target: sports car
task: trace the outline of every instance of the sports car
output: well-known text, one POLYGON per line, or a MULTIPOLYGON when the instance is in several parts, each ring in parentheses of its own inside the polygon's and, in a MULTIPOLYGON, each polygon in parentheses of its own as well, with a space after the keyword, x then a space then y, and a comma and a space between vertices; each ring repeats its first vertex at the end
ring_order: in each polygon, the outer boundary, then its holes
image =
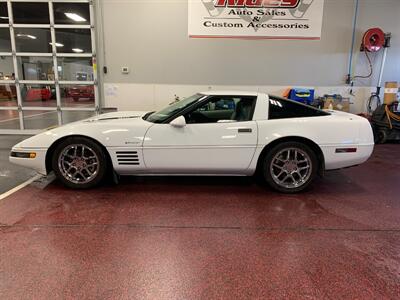
POLYGON ((73 101, 77 102, 81 99, 87 99, 94 100, 94 87, 92 86, 74 86, 70 88, 68 88, 66 89, 66 93, 69 97, 73 98, 73 101))
POLYGON ((366 119, 348 113, 320 110, 297 102, 263 93, 230 91, 224 92, 210 91, 199 93, 173 104, 158 112, 117 112, 100 115, 41 133, 16 145, 10 155, 10 162, 32 168, 45 175, 52 171, 66 187, 81 189, 97 186, 109 175, 116 179, 121 175, 158 175, 251 176, 259 173, 266 183, 275 190, 286 193, 296 193, 308 188, 316 177, 328 170, 340 169, 361 164, 368 160, 374 150, 374 140, 371 126, 366 119))

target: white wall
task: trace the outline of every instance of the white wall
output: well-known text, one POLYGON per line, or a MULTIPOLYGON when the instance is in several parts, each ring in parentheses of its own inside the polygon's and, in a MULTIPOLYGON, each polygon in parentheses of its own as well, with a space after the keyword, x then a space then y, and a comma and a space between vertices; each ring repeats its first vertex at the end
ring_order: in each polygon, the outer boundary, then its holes
MULTIPOLYGON (((114 83, 106 83, 104 89, 105 98, 108 107, 118 108, 120 110, 157 111, 174 101, 175 95, 181 98, 187 97, 201 91, 214 90, 234 90, 257 91, 280 95, 288 87, 284 86, 240 86, 236 85, 232 86, 226 86, 188 85, 145 84, 114 83)), ((342 86, 331 86, 329 87, 316 87, 316 96, 322 96, 325 94, 333 94, 338 93, 349 96, 352 104, 351 109, 352 113, 366 112, 366 100, 371 95, 372 88, 354 87, 353 92, 354 96, 349 95, 350 89, 342 86)))
MULTIPOLYGON (((105 106, 116 106, 121 109, 141 109, 141 107, 158 107, 159 99, 171 99, 171 94, 178 94, 182 91, 198 91, 212 86, 216 89, 222 86, 231 86, 235 87, 244 85, 253 90, 263 85, 279 92, 280 86, 306 86, 317 87, 322 91, 326 86, 334 93, 342 93, 347 96, 348 88, 345 84, 351 43, 354 0, 325 0, 324 18, 321 41, 296 41, 221 39, 189 39, 187 32, 187 0, 98 0, 103 7, 103 17, 99 18, 99 28, 103 27, 105 39, 100 44, 106 53, 99 53, 99 66, 106 64, 109 72, 101 78, 107 85, 118 85, 120 92, 115 96, 105 95, 105 106), (127 75, 122 74, 121 69, 124 65, 130 67, 131 73, 127 75)), ((354 63, 356 74, 364 74, 368 72, 364 57, 360 55, 358 51, 363 33, 369 28, 377 26, 393 33, 393 41, 384 75, 384 81, 400 81, 400 0, 360 0, 360 7, 354 63)), ((376 85, 381 53, 373 57, 375 73, 371 79, 357 81, 356 85, 363 88, 354 101, 353 112, 361 112, 370 93, 370 87, 376 85)))

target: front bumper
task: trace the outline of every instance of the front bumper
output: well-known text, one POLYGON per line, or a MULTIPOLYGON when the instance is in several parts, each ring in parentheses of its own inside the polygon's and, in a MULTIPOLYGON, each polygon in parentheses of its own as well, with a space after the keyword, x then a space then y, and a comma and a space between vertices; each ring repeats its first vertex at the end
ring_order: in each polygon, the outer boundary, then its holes
POLYGON ((47 175, 46 162, 46 157, 47 149, 37 149, 17 148, 13 148, 11 153, 16 153, 12 157, 10 153, 9 160, 11 163, 32 169, 43 175, 47 175), (25 154, 29 154, 34 153, 37 155, 33 158, 29 158, 29 155, 23 155, 25 154), (28 156, 28 158, 24 158, 20 156, 28 156), (19 156, 21 157, 14 157, 19 156))

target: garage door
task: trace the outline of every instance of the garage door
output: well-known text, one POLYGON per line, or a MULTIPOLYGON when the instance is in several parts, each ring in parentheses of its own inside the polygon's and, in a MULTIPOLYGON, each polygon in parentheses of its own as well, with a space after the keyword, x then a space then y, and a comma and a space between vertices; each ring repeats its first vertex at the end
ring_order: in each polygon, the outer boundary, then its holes
POLYGON ((99 111, 99 102, 98 95, 95 33, 94 20, 94 9, 92 1, 20 1, 0 1, 0 134, 9 133, 35 133, 50 128, 89 117, 99 111))

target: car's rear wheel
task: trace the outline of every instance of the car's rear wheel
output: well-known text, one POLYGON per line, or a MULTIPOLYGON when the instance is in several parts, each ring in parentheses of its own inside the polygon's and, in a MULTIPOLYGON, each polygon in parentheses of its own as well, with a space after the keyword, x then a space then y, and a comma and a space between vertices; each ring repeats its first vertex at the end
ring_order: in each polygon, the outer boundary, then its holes
POLYGON ((101 147, 95 142, 89 139, 80 137, 72 137, 65 140, 58 145, 55 150, 52 159, 52 167, 59 180, 67 187, 78 189, 85 189, 94 187, 100 183, 105 177, 107 166, 107 158, 101 147))
POLYGON ((280 192, 287 193, 298 193, 308 188, 315 178, 318 172, 318 161, 317 156, 313 150, 308 146, 302 143, 296 142, 285 142, 280 144, 279 144, 265 154, 263 164, 263 173, 265 181, 274 189, 280 192))

